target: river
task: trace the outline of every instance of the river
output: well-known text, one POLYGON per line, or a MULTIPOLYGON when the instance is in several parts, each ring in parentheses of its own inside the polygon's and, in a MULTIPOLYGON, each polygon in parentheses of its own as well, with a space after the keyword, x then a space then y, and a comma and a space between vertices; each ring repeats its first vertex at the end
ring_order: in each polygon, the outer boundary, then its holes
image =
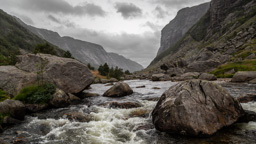
MULTIPOLYGON (((173 82, 153 82, 146 80, 132 80, 130 81, 126 81, 134 91, 132 95, 120 98, 108 98, 100 96, 88 98, 84 99, 82 104, 70 106, 70 107, 59 109, 49 110, 26 117, 23 123, 6 130, 3 134, 0 135, 0 138, 8 142, 17 141, 21 143, 32 144, 168 144, 206 144, 221 143, 225 144, 256 143, 256 122, 242 123, 235 124, 231 127, 225 128, 213 136, 208 138, 199 138, 185 137, 177 135, 170 135, 166 133, 162 133, 155 130, 152 124, 150 114, 157 102, 155 99, 159 98, 165 90, 177 83, 173 82), (79 112, 86 114, 91 119, 87 122, 78 122, 62 117, 58 117, 57 114, 64 111, 79 112), (110 101, 125 102, 134 102, 142 104, 142 107, 129 109, 111 108, 105 104, 110 101), (145 88, 136 88, 136 87, 145 85, 145 88)), ((256 86, 247 84, 237 84, 218 82, 226 88, 234 98, 247 93, 256 93, 256 86)), ((90 90, 85 90, 88 92, 102 94, 111 87, 100 84, 93 84, 90 90)), ((252 103, 242 104, 243 108, 249 110, 256 112, 256 103, 252 103)))

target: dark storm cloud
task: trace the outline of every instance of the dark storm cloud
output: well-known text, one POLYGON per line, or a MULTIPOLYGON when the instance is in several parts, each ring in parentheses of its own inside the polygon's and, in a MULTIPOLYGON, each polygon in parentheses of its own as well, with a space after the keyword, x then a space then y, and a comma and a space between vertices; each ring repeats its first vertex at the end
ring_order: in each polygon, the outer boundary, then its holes
POLYGON ((161 6, 157 6, 155 9, 156 14, 157 18, 165 18, 165 15, 166 17, 169 13, 162 8, 161 6))
POLYGON ((22 7, 29 10, 37 11, 41 12, 45 12, 50 13, 48 12, 55 13, 59 13, 73 15, 80 15, 99 16, 104 16, 105 14, 105 12, 101 7, 91 3, 84 3, 80 5, 74 6, 70 5, 70 4, 63 0, 20 0, 24 2, 20 3, 21 7, 22 7))
POLYGON ((183 8, 190 5, 190 6, 193 5, 200 4, 205 2, 209 2, 211 0, 149 0, 155 2, 155 3, 162 4, 164 6, 169 7, 176 8, 178 9, 183 8))
POLYGON ((50 20, 59 24, 61 23, 60 20, 59 20, 53 16, 52 15, 48 15, 48 17, 50 20))
POLYGON ((142 15, 142 9, 141 9, 137 6, 131 3, 116 3, 116 6, 115 7, 118 13, 121 13, 123 17, 127 19, 130 18, 138 17, 142 15))

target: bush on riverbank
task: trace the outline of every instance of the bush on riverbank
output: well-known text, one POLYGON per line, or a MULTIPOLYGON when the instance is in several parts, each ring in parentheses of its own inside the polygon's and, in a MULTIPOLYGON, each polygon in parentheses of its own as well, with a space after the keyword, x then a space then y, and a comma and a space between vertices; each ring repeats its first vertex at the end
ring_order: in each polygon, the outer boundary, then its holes
POLYGON ((5 100, 10 98, 6 92, 0 89, 0 102, 4 101, 5 100))
POLYGON ((14 97, 15 100, 19 100, 25 103, 34 104, 46 104, 52 99, 52 95, 55 93, 56 87, 55 85, 51 84, 44 84, 37 86, 37 85, 25 87, 25 88, 21 90, 19 94, 14 97))

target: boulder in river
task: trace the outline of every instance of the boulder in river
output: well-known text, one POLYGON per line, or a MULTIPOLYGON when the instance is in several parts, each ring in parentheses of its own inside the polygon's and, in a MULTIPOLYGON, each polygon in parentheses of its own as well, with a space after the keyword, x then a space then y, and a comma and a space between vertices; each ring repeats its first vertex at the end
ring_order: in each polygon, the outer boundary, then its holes
POLYGON ((256 101, 256 94, 248 94, 244 96, 240 96, 236 99, 241 103, 246 103, 254 101, 256 101))
POLYGON ((164 79, 165 74, 159 73, 161 74, 153 74, 151 78, 152 81, 160 81, 163 77, 164 79))
POLYGON ((128 109, 142 107, 142 104, 138 102, 106 102, 108 103, 104 103, 104 105, 110 107, 111 108, 115 108, 128 109))
POLYGON ((199 77, 200 80, 205 80, 212 81, 217 80, 217 77, 215 75, 206 73, 202 73, 199 77))
POLYGON ((15 100, 10 100, 8 99, 2 102, 0 102, 0 112, 1 114, 5 114, 10 116, 14 118, 19 120, 23 120, 26 113, 26 109, 24 104, 22 102, 15 100))
POLYGON ((127 84, 123 82, 119 82, 117 83, 103 94, 103 96, 108 97, 120 97, 129 95, 133 93, 133 91, 128 84, 127 84))
POLYGON ((234 82, 249 82, 255 79, 256 79, 256 71, 240 71, 236 73, 235 74, 232 79, 231 81, 234 82))
POLYGON ((196 80, 192 80, 179 83, 173 86, 162 95, 155 108, 152 113, 153 122, 157 130, 170 133, 174 133, 186 135, 197 136, 207 136, 213 134, 222 128, 230 125, 237 121, 244 113, 244 111, 239 102, 232 97, 225 89, 218 85, 214 83, 208 81, 196 80))
POLYGON ((31 54, 27 54, 25 55, 21 55, 17 57, 17 61, 16 67, 21 70, 25 71, 32 74, 38 72, 38 66, 36 65, 41 65, 43 68, 43 75, 45 80, 54 83, 57 87, 61 89, 67 93, 78 93, 82 91, 86 88, 93 82, 94 78, 94 77, 90 71, 87 67, 87 66, 73 59, 65 58, 63 58, 51 55, 45 54, 36 54, 38 55, 31 54))

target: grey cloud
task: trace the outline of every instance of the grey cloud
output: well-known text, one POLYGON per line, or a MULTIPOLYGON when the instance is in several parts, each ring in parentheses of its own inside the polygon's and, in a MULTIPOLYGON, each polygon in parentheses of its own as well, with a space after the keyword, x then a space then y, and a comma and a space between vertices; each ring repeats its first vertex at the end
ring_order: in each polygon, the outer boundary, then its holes
POLYGON ((157 18, 165 18, 165 16, 169 15, 167 14, 169 13, 162 8, 163 7, 157 6, 155 9, 156 14, 157 18))
POLYGON ((14 13, 11 14, 14 15, 21 19, 23 21, 27 24, 32 25, 34 25, 34 23, 32 19, 26 16, 14 13))
POLYGON ((84 3, 80 5, 74 6, 70 5, 70 4, 63 0, 22 0, 23 2, 19 4, 24 8, 29 10, 38 11, 48 12, 55 13, 59 13, 73 15, 81 15, 98 16, 104 16, 106 13, 101 7, 91 3, 84 3))
POLYGON ((50 20, 59 24, 61 23, 60 20, 59 20, 53 16, 52 15, 48 15, 48 17, 50 20))
POLYGON ((121 13, 122 16, 127 19, 130 18, 138 17, 142 15, 142 9, 135 5, 131 3, 116 3, 116 6, 115 7, 118 13, 121 13))
POLYGON ((145 23, 144 26, 148 26, 150 28, 154 31, 161 31, 162 27, 163 26, 158 25, 148 21, 148 22, 145 23))

